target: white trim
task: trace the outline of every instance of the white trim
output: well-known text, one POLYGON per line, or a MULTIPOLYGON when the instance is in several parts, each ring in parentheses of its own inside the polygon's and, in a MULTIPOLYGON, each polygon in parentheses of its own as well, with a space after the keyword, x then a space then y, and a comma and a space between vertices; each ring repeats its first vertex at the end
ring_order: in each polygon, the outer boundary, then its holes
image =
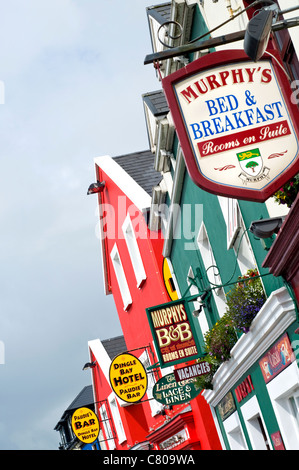
POLYGON ((96 361, 100 366, 103 373, 104 373, 105 377, 109 384, 109 372, 111 361, 106 350, 103 345, 99 338, 88 342, 88 345, 89 349, 92 353, 96 361))
POLYGON ((110 155, 104 155, 106 156, 96 157, 94 160, 95 164, 108 176, 109 176, 121 190, 132 202, 138 209, 142 212, 149 209, 151 205, 151 196, 128 174, 110 155))
POLYGON ((231 450, 246 450, 248 449, 243 431, 239 417, 237 411, 236 411, 224 421, 223 425, 228 439, 231 450))
POLYGON ((271 441, 268 434, 267 429, 259 405, 258 401, 256 396, 254 396, 249 400, 245 404, 241 406, 241 410, 246 426, 250 440, 253 450, 267 450, 267 447, 259 423, 257 422, 257 418, 260 418, 263 426, 263 429, 267 437, 267 444, 272 447, 271 441))
POLYGON ((296 319, 296 314, 293 301, 290 296, 286 288, 280 288, 272 293, 257 315, 252 322, 250 330, 247 334, 243 334, 231 351, 231 359, 222 364, 215 374, 213 380, 213 390, 205 390, 202 394, 211 406, 216 406, 223 397, 232 389, 235 384, 247 371, 271 346, 285 331, 296 319))
POLYGON ((142 283, 146 280, 146 275, 143 263, 138 244, 136 239, 134 230, 129 214, 128 214, 124 222, 123 221, 122 229, 131 260, 131 261, 136 279, 137 283, 137 287, 140 287, 142 283))
POLYGON ((292 413, 290 398, 295 395, 298 396, 299 390, 299 373, 297 361, 295 361, 270 382, 267 384, 267 388, 270 398, 278 422, 279 428, 287 451, 288 450, 299 450, 299 428, 298 423, 292 413))
MULTIPOLYGON (((100 339, 96 339, 88 341, 88 346, 90 351, 93 355, 97 363, 101 369, 105 377, 106 381, 110 384, 110 376, 109 374, 110 370, 111 360, 109 356, 100 339)), ((114 394, 119 403, 120 406, 126 406, 129 404, 122 400, 115 394, 114 394)), ((95 385, 93 382, 93 390, 95 390, 95 385)))
MULTIPOLYGON (((208 279, 212 286, 216 284, 221 285, 222 283, 219 271, 218 270, 212 247, 210 243, 206 228, 203 221, 198 232, 197 241, 198 247, 206 270, 206 274, 208 279), (214 272, 216 268, 218 272, 214 272)), ((220 287, 212 290, 212 294, 214 298, 217 308, 220 317, 222 317, 226 311, 226 299, 223 287, 220 287)))
POLYGON ((118 440, 119 444, 120 444, 127 440, 127 439, 124 428, 122 422, 120 413, 118 407, 117 401, 114 393, 112 393, 108 396, 108 400, 112 417, 118 438, 118 440))
POLYGON ((132 304, 132 300, 129 288, 123 267, 116 243, 115 243, 111 251, 110 255, 118 283, 119 288, 123 302, 123 310, 127 310, 130 305, 132 304))

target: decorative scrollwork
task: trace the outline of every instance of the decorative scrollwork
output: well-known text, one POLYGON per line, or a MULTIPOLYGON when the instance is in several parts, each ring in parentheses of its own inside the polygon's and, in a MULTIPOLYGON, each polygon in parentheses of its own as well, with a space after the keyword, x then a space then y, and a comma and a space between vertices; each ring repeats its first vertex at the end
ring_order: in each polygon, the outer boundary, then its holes
POLYGON ((168 48, 172 48, 175 46, 170 46, 170 45, 162 41, 160 37, 160 32, 162 28, 165 30, 164 34, 166 39, 167 38, 173 40, 179 39, 182 36, 183 32, 183 28, 179 22, 175 21, 169 21, 162 23, 158 30, 157 35, 159 42, 164 46, 168 48), (176 35, 170 32, 171 28, 171 25, 176 25, 179 29, 179 33, 177 34, 176 35))

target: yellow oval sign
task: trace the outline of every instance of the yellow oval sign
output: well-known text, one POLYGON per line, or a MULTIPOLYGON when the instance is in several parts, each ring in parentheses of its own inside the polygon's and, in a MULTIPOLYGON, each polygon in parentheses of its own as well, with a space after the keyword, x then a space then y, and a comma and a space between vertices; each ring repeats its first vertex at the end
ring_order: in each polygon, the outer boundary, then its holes
POLYGON ((144 367, 138 358, 128 353, 124 353, 115 357, 111 363, 109 374, 111 386, 117 396, 126 402, 132 403, 140 401, 146 393, 147 387, 147 375, 144 367))
POLYGON ((81 441, 88 444, 93 443, 97 439, 99 432, 100 428, 98 418, 94 412, 90 409, 86 407, 82 407, 77 409, 72 416, 72 428, 77 438, 81 441))

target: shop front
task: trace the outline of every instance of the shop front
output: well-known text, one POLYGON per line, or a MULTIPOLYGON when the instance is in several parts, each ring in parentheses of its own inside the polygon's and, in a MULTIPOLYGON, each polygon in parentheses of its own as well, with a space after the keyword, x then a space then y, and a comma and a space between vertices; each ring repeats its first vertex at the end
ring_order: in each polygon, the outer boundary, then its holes
POLYGON ((148 441, 152 444, 152 448, 156 450, 169 451, 167 450, 181 451, 200 450, 201 446, 196 433, 193 412, 189 404, 183 411, 173 417, 169 415, 165 414, 165 419, 163 424, 153 431, 147 436, 148 441))
POLYGON ((234 450, 290 450, 299 449, 299 375, 296 350, 299 344, 299 338, 296 332, 298 325, 294 303, 285 287, 273 292, 254 320, 248 333, 243 334, 232 350, 230 360, 223 363, 216 373, 213 380, 213 390, 206 390, 203 395, 213 409, 216 422, 222 436, 224 448, 234 450))

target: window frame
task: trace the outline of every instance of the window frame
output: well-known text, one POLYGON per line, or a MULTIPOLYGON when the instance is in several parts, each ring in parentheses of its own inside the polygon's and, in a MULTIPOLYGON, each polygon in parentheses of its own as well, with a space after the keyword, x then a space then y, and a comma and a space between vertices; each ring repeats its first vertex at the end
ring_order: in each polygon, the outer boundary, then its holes
POLYGON ((127 248, 129 253, 135 276, 137 283, 137 287, 140 288, 147 278, 143 262, 140 251, 135 234, 131 219, 129 213, 122 225, 122 230, 126 243, 127 248))
POLYGON ((117 244, 115 243, 110 253, 110 256, 114 269, 123 303, 123 308, 126 312, 132 303, 132 299, 130 291, 125 273, 117 246, 117 244))

